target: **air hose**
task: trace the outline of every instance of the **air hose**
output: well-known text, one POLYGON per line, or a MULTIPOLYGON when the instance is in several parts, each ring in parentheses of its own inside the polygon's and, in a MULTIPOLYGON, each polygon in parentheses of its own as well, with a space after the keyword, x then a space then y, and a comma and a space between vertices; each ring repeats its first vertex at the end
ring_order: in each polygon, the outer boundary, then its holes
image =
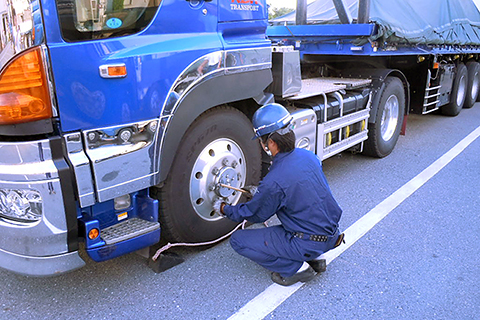
POLYGON ((247 222, 245 219, 244 221, 236 226, 232 231, 225 235, 215 240, 209 241, 210 242, 192 243, 168 243, 164 246, 157 250, 155 254, 152 258, 153 262, 157 260, 161 253, 173 247, 184 246, 192 247, 197 246, 209 245, 214 244, 223 240, 227 238, 240 228, 244 229, 247 222))

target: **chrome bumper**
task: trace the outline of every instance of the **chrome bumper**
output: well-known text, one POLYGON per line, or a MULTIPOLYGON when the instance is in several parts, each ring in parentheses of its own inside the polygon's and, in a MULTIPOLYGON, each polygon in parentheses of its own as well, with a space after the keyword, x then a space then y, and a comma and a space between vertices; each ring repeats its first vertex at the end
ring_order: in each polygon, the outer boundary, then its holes
POLYGON ((21 255, 5 251, 0 248, 0 263, 2 268, 13 272, 28 276, 49 276, 63 273, 80 268, 86 264, 79 256, 78 251, 52 256, 44 257, 40 257, 21 255))
MULTIPOLYGON (((50 275, 75 269, 83 266, 84 262, 78 255, 78 247, 76 230, 77 224, 76 209, 73 200, 73 191, 62 190, 62 186, 72 182, 59 179, 61 174, 68 174, 68 168, 63 158, 59 156, 55 157, 51 154, 62 152, 53 150, 52 146, 54 139, 28 142, 0 142, 0 188, 11 189, 31 189, 41 193, 43 212, 40 221, 30 222, 19 222, 4 216, 0 216, 0 267, 9 270, 26 275, 50 275)), ((55 144, 58 149, 59 140, 55 144)))

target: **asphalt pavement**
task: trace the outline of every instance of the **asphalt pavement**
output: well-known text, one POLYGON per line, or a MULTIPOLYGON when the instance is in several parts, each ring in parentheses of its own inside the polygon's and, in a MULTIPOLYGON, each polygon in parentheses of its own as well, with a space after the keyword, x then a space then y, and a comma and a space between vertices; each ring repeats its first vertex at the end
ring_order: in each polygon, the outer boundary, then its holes
MULTIPOLYGON (((480 247, 479 243, 480 213, 480 138, 474 140, 461 153, 387 214, 384 218, 331 262, 325 272, 289 295, 272 310, 267 309, 268 299, 275 299, 277 292, 271 281, 268 271, 235 253, 227 241, 206 249, 176 249, 187 261, 163 273, 157 274, 147 267, 145 258, 132 254, 102 263, 96 263, 89 260, 84 268, 64 275, 48 278, 29 278, 0 270, 1 319, 225 319, 237 315, 259 297, 266 297, 255 307, 266 313, 265 319, 478 319, 480 312, 480 247)), ((406 137, 402 135, 393 153, 386 158, 376 159, 346 152, 324 161, 324 170, 334 195, 344 211, 340 227, 347 229, 454 147, 480 125, 480 103, 470 109, 464 109, 459 116, 453 118, 434 114, 423 116, 409 115, 406 137)), ((256 318, 248 315, 244 319, 256 318)))

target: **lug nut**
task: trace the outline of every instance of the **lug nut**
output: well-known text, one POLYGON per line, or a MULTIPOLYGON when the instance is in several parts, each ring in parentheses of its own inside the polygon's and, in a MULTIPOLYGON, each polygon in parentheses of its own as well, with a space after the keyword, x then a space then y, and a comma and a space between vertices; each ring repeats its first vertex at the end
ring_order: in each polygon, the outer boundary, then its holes
POLYGON ((212 170, 212 174, 216 176, 217 175, 219 174, 219 169, 216 167, 215 166, 212 170))
POLYGON ((228 166, 229 162, 229 160, 225 158, 226 159, 223 159, 222 163, 224 166, 228 166))
POLYGON ((236 168, 238 164, 236 161, 233 161, 231 166, 233 167, 231 168, 236 168))

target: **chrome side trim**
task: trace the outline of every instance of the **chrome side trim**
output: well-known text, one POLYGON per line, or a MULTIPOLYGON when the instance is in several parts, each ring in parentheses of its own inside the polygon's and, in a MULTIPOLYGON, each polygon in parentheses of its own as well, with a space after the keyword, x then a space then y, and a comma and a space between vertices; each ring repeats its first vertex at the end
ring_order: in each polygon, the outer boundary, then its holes
POLYGON ((224 69, 225 51, 216 51, 201 57, 193 62, 180 74, 171 88, 166 100, 162 109, 162 115, 165 116, 174 113, 179 102, 188 91, 196 84, 208 77, 220 76, 224 74, 224 69))
POLYGON ((232 50, 224 52, 226 56, 225 63, 225 69, 227 74, 232 73, 254 71, 258 70, 269 69, 272 67, 272 51, 270 47, 265 48, 256 48, 248 49, 232 50))
POLYGON ((68 158, 73 167, 77 187, 78 199, 82 208, 95 204, 95 195, 90 162, 84 151, 81 133, 72 133, 64 136, 68 154, 68 158))
POLYGON ((49 90, 52 109, 52 113, 53 117, 57 117, 59 116, 58 107, 56 100, 56 94, 53 79, 52 69, 50 64, 51 60, 50 57, 49 52, 46 45, 41 46, 43 58, 43 66, 46 73, 49 90))
POLYGON ((45 257, 39 257, 16 254, 0 249, 0 260, 1 262, 0 267, 9 271, 23 275, 30 276, 47 276, 56 275, 83 267, 85 263, 79 255, 78 251, 45 257))
POLYGON ((148 121, 86 131, 83 132, 86 148, 86 153, 91 162, 94 182, 96 189, 96 195, 99 202, 103 202, 125 194, 140 190, 155 185, 155 177, 159 169, 157 143, 163 135, 164 126, 166 119, 153 119, 148 121))
POLYGON ((169 92, 167 100, 162 109, 162 116, 170 115, 174 113, 179 103, 185 95, 193 86, 202 81, 213 77, 220 76, 232 73, 236 73, 268 69, 272 67, 272 57, 271 46, 264 48, 253 48, 223 51, 218 51, 210 53, 198 59, 190 64, 179 76, 169 92))

